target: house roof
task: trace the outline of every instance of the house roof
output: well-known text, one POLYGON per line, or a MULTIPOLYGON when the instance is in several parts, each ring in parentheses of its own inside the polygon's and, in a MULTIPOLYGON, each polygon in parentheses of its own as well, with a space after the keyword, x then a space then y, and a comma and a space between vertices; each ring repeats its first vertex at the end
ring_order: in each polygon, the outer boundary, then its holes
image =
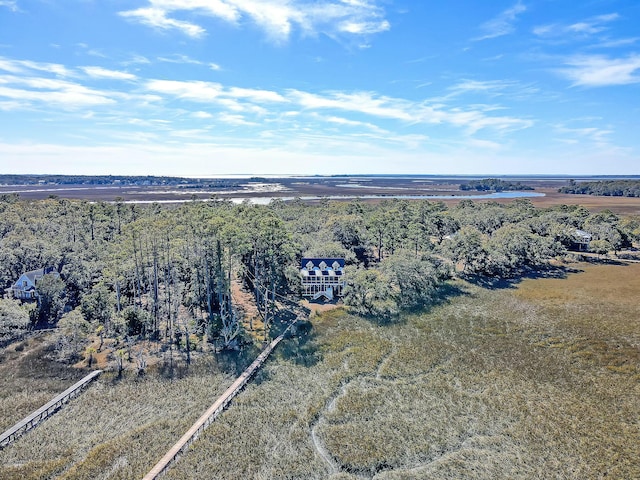
POLYGON ((574 236, 584 240, 591 240, 592 236, 591 234, 583 230, 577 229, 574 232, 574 236))
POLYGON ((345 265, 345 259, 341 258, 301 258, 301 269, 311 270, 315 268, 322 270, 319 265, 324 262, 328 268, 332 268, 332 267, 336 262, 342 270, 345 265), (311 268, 307 268, 310 263, 313 265, 311 268))
POLYGON ((31 282, 35 284, 36 280, 40 279, 46 274, 59 274, 53 267, 45 267, 38 269, 23 273, 22 275, 27 277, 31 282))

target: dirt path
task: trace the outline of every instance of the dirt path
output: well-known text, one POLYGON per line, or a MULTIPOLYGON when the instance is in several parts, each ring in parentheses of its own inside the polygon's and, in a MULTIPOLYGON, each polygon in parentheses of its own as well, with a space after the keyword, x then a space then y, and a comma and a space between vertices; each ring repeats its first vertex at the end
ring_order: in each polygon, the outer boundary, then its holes
POLYGON ((244 288, 240 281, 236 279, 232 281, 231 288, 233 303, 238 309, 241 315, 244 329, 252 335, 257 341, 264 341, 264 324, 261 316, 258 311, 253 294, 244 288))

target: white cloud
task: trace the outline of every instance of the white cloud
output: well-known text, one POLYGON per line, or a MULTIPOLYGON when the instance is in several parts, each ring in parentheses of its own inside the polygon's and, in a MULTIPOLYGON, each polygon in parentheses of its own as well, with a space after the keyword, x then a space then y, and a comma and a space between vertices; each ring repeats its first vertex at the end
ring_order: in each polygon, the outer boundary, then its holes
POLYGON ((146 83, 146 89, 156 92, 173 95, 180 98, 202 102, 208 102, 220 96, 222 90, 222 86, 216 83, 199 81, 184 81, 162 80, 151 80, 146 83))
POLYGON ((162 62, 180 64, 185 64, 204 65, 205 63, 199 60, 193 59, 186 55, 182 54, 173 54, 168 56, 158 57, 158 60, 162 62))
POLYGON ((337 92, 321 95, 295 90, 291 90, 288 95, 297 103, 304 108, 311 109, 334 109, 358 112, 383 118, 387 118, 409 122, 418 121, 417 113, 411 111, 412 103, 404 100, 378 96, 369 92, 361 92, 349 94, 345 93, 337 92))
MULTIPOLYGON (((510 80, 493 80, 483 81, 466 79, 448 88, 450 93, 443 97, 445 101, 452 98, 468 94, 480 94, 491 97, 506 97, 512 99, 524 99, 539 94, 540 89, 534 85, 530 84, 523 84, 519 82, 510 80)), ((490 106, 488 110, 486 105, 482 107, 485 111, 500 109, 501 107, 490 106)))
POLYGON ((516 4, 499 14, 498 16, 482 25, 481 29, 487 33, 473 40, 482 40, 494 38, 510 34, 514 32, 515 30, 514 24, 520 14, 524 13, 527 9, 527 7, 519 1, 516 4))
POLYGON ((204 129, 187 129, 185 130, 173 129, 168 133, 172 137, 185 138, 199 140, 206 139, 208 135, 208 131, 204 129))
POLYGON ((246 100, 250 102, 261 103, 280 103, 288 101, 283 96, 276 92, 268 90, 251 89, 236 87, 225 88, 220 83, 198 81, 149 80, 146 84, 146 88, 152 91, 161 93, 192 101, 207 103, 215 101, 217 103, 225 106, 231 110, 242 111, 248 108, 237 101, 239 100, 246 100))
POLYGON ((168 63, 200 65, 205 66, 214 71, 218 71, 222 69, 220 65, 213 63, 209 62, 209 63, 194 59, 186 55, 180 54, 174 54, 166 56, 158 57, 157 60, 168 63))
POLYGON ((450 91, 452 91, 451 96, 459 95, 470 92, 475 93, 484 93, 492 95, 501 95, 504 90, 515 86, 514 82, 501 80, 487 81, 465 80, 449 88, 450 91))
POLYGON ((305 109, 315 110, 320 109, 331 109, 354 112, 380 118, 397 120, 411 124, 447 124, 466 129, 471 134, 483 129, 488 128, 503 132, 527 128, 534 123, 530 120, 504 116, 496 117, 488 116, 482 109, 447 109, 441 105, 433 105, 377 95, 369 92, 347 93, 337 92, 321 95, 295 90, 291 90, 288 96, 305 109))
POLYGON ((225 93, 225 95, 234 98, 240 98, 247 99, 258 102, 286 102, 287 100, 281 95, 273 91, 234 87, 230 87, 225 93))
POLYGON ((135 80, 137 77, 134 75, 127 72, 124 72, 106 69, 101 67, 94 66, 80 67, 88 76, 94 78, 116 80, 135 80))
POLYGON ((164 133, 174 129, 188 131, 201 126, 203 120, 231 126, 254 126, 277 125, 276 129, 289 134, 297 134, 302 131, 339 131, 341 135, 364 136, 386 142, 395 141, 415 145, 419 136, 427 133, 427 127, 440 126, 457 129, 469 136, 481 130, 486 130, 498 135, 532 126, 533 120, 495 113, 503 106, 478 103, 455 108, 447 101, 452 97, 468 92, 497 95, 521 85, 506 81, 485 82, 466 80, 451 89, 453 93, 438 102, 386 96, 366 91, 345 92, 341 91, 315 92, 299 90, 276 90, 249 88, 199 80, 181 80, 149 79, 122 71, 95 66, 83 66, 73 70, 66 67, 0 58, 0 68, 10 72, 0 76, 0 110, 37 108, 52 114, 52 118, 59 118, 62 111, 66 116, 77 109, 91 110, 92 116, 82 120, 97 129, 111 130, 139 118, 165 118, 170 123, 129 123, 140 129, 164 133), (124 80, 128 82, 110 84, 108 89, 98 89, 93 86, 99 79, 124 80), (32 67, 49 72, 49 77, 34 74, 32 67), (63 71, 69 76, 62 80, 54 72, 63 71))
POLYGON ((381 128, 373 123, 354 120, 332 115, 328 116, 324 116, 313 112, 312 118, 343 127, 352 127, 356 132, 363 128, 379 134, 390 135, 394 135, 387 130, 381 128))
POLYGON ((552 127, 560 134, 564 136, 558 140, 564 143, 570 144, 583 143, 586 141, 591 143, 598 147, 611 146, 610 141, 610 137, 614 132, 613 130, 599 127, 568 127, 563 124, 559 124, 552 127))
POLYGON ((222 112, 218 117, 218 120, 222 123, 234 126, 256 126, 260 124, 253 122, 247 120, 244 116, 237 114, 231 114, 222 112))
POLYGON ((13 0, 0 0, 0 7, 5 7, 15 12, 19 11, 17 3, 17 1, 13 0))
POLYGON ((609 58, 605 56, 597 55, 584 56, 584 55, 571 57, 564 62, 569 67, 557 70, 560 74, 573 81, 573 86, 599 87, 640 83, 640 75, 637 73, 640 68, 640 55, 631 55, 625 58, 609 58))
POLYGON ((214 17, 235 25, 240 25, 243 20, 248 19, 266 32, 268 36, 278 43, 289 39, 294 26, 303 33, 313 35, 323 32, 331 36, 346 34, 357 36, 369 35, 388 30, 391 24, 384 18, 384 11, 376 4, 376 0, 365 1, 343 0, 165 0, 147 0, 147 6, 134 10, 119 12, 122 16, 149 26, 163 30, 177 30, 191 37, 198 37, 206 33, 203 26, 173 18, 176 13, 188 12, 194 16, 214 17))
POLYGON ((139 64, 150 64, 151 62, 149 59, 141 55, 135 54, 129 59, 120 63, 124 66, 127 66, 139 64))
POLYGON ((7 82, 10 83, 20 83, 25 87, 30 87, 30 89, 15 87, 0 86, 0 98, 4 97, 14 101, 28 102, 30 103, 35 102, 50 105, 54 104, 59 108, 66 110, 73 110, 90 106, 103 105, 115 103, 115 101, 103 92, 87 88, 81 85, 47 79, 41 79, 31 78, 29 79, 23 79, 19 82, 7 82))
POLYGON ((600 33, 608 29, 607 24, 620 18, 617 13, 612 13, 593 17, 571 24, 550 24, 537 26, 533 29, 533 33, 538 36, 544 38, 549 38, 569 36, 579 36, 584 37, 600 33))
POLYGON ((640 37, 632 37, 628 38, 612 39, 607 39, 603 40, 598 43, 591 46, 591 48, 614 48, 632 45, 636 43, 640 40, 640 37))
POLYGON ((54 74, 61 76, 70 76, 71 72, 64 66, 60 64, 46 63, 35 62, 27 60, 14 60, 0 57, 0 69, 15 74, 28 72, 29 70, 34 71, 41 71, 54 74))
POLYGON ((139 21, 139 22, 148 26, 162 30, 169 30, 176 29, 191 37, 201 37, 206 32, 203 28, 195 24, 166 17, 166 11, 159 8, 141 8, 133 11, 120 12, 121 16, 139 21))
POLYGON ((386 31, 390 29, 390 24, 387 20, 379 22, 344 22, 338 26, 339 31, 354 34, 373 34, 382 32, 386 31))
POLYGON ((17 110, 19 109, 24 108, 24 104, 18 101, 0 101, 0 110, 5 111, 17 110))

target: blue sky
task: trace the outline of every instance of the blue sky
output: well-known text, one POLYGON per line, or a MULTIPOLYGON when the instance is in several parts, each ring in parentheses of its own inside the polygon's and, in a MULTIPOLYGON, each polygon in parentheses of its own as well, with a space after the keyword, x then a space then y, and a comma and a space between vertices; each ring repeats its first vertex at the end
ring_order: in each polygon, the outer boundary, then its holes
POLYGON ((404 173, 433 174, 640 174, 640 1, 585 0, 580 2, 561 0, 503 1, 347 0, 0 0, 0 173, 152 174, 161 175, 404 173))

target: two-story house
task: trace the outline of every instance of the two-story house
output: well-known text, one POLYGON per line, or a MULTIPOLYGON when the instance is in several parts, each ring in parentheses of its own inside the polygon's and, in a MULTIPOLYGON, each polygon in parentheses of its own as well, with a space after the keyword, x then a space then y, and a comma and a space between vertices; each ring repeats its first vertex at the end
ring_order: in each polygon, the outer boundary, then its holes
POLYGON ((22 300, 34 300, 38 298, 37 285, 44 275, 50 274, 59 276, 59 274, 54 267, 47 267, 23 273, 15 283, 8 289, 14 298, 22 300))
POLYGON ((300 274, 302 289, 302 295, 314 299, 324 297, 328 300, 333 300, 333 298, 342 296, 344 287, 346 283, 344 267, 345 267, 345 260, 332 258, 302 258, 301 263, 300 274))

